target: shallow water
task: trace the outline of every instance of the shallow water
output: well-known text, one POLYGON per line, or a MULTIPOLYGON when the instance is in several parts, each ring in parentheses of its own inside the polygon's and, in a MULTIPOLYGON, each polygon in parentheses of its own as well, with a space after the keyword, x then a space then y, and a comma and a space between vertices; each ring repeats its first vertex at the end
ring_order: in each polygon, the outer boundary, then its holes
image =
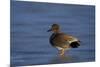
POLYGON ((37 3, 35 2, 26 2, 12 1, 11 4, 11 65, 14 66, 34 65, 45 64, 50 64, 63 63, 82 62, 94 61, 95 59, 95 28, 95 7, 93 6, 71 5, 59 4, 37 3), (81 46, 79 48, 71 49, 65 53, 67 55, 62 58, 58 56, 58 52, 57 49, 52 47, 49 42, 49 38, 51 34, 46 31, 48 30, 50 25, 54 23, 57 23, 61 25, 61 30, 67 34, 70 34, 79 38, 81 42, 81 46))

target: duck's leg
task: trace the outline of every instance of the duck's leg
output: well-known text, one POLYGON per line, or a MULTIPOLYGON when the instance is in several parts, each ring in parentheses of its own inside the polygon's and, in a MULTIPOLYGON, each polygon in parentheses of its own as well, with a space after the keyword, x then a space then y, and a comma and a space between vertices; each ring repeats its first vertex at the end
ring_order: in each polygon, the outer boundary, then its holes
POLYGON ((60 57, 61 55, 62 57, 65 53, 65 50, 63 49, 59 50, 60 57))

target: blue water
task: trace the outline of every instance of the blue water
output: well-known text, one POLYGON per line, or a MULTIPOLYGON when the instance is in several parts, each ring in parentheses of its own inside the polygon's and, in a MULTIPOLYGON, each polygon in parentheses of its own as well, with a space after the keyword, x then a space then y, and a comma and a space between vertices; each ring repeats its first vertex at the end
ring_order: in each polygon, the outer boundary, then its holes
POLYGON ((84 6, 80 5, 60 4, 41 3, 35 2, 26 2, 12 1, 11 4, 11 65, 14 66, 20 66, 31 65, 50 64, 63 63, 86 62, 95 61, 95 6, 91 6, 87 5, 84 6), (71 49, 70 50, 66 52, 66 56, 62 58, 58 56, 58 52, 56 48, 52 47, 49 42, 49 38, 52 33, 48 33, 47 30, 48 30, 50 25, 54 23, 58 23, 61 27, 61 30, 66 33, 71 35, 75 36, 80 39, 81 43, 81 45, 79 48, 71 49))

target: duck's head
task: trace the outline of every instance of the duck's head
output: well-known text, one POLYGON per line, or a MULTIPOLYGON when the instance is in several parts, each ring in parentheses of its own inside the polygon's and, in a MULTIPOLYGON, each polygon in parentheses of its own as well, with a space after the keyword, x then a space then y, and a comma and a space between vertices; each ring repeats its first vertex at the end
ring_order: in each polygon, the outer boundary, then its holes
POLYGON ((47 31, 50 32, 51 31, 55 33, 58 32, 59 32, 60 28, 61 27, 57 24, 53 24, 49 27, 51 28, 47 31))

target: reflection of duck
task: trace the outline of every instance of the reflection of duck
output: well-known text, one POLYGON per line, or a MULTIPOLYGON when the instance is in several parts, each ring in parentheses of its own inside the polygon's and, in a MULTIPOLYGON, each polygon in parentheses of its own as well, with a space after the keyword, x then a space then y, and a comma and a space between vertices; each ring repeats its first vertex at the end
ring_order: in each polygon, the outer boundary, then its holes
POLYGON ((50 42, 52 46, 58 48, 59 52, 60 55, 63 56, 65 52, 65 50, 69 49, 70 48, 78 48, 79 45, 80 47, 80 41, 75 37, 68 35, 67 35, 64 33, 60 32, 60 28, 58 24, 53 24, 49 30, 48 29, 48 33, 50 31, 54 32, 53 33, 50 38, 50 42))
POLYGON ((50 63, 54 64, 59 63, 69 63, 73 61, 74 60, 72 56, 66 55, 68 56, 66 56, 61 57, 55 56, 52 58, 50 63))

